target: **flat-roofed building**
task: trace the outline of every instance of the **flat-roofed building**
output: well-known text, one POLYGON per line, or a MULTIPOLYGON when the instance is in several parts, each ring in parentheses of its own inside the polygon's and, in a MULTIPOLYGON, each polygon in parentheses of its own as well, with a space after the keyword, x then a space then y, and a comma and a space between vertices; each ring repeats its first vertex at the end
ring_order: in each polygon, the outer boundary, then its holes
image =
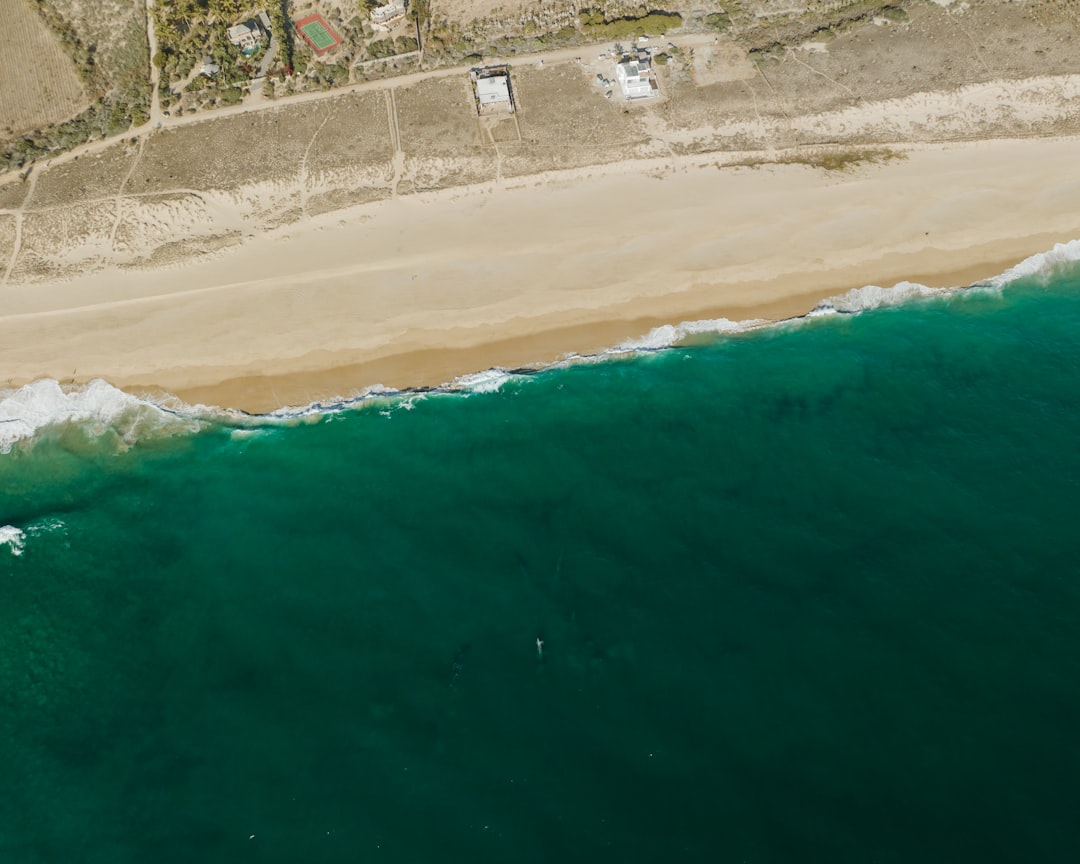
POLYGON ((622 60, 616 64, 616 78, 623 96, 628 100, 649 97, 655 95, 659 92, 657 83, 648 60, 644 59, 633 59, 625 56, 622 60))
POLYGON ((477 97, 482 107, 502 103, 510 104, 510 98, 508 77, 503 75, 482 78, 477 81, 477 97))
POLYGON ((478 114, 503 113, 514 113, 514 104, 508 67, 500 66, 472 70, 471 75, 473 82, 478 114))

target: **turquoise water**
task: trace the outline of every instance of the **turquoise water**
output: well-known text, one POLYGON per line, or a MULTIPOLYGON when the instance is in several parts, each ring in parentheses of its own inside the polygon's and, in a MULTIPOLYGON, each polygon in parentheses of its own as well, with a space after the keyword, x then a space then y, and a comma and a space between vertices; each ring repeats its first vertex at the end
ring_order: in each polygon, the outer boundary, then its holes
POLYGON ((351 411, 240 433, 225 423, 120 448, 114 433, 67 423, 0 455, 0 522, 23 535, 0 549, 0 862, 683 861, 751 862, 1074 861, 1080 857, 1080 533, 1076 527, 1080 494, 1080 272, 1075 268, 1009 286, 731 336, 640 357, 555 370, 510 380, 498 392, 388 400, 351 411))

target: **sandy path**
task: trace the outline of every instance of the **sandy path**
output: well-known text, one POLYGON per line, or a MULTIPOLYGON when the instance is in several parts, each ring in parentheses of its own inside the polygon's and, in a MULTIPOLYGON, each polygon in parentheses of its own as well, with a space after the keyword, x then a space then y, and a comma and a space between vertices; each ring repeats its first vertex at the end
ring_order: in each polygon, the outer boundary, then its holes
POLYGON ((160 104, 160 71, 153 61, 159 50, 156 35, 154 21, 154 0, 146 0, 146 19, 150 66, 150 78, 152 91, 149 121, 148 125, 152 128, 165 119, 160 104))

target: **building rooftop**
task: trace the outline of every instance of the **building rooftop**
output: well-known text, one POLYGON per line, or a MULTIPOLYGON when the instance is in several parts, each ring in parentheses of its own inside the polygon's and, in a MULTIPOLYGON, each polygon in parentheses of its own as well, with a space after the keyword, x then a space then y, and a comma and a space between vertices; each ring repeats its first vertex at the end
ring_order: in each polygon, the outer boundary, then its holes
POLYGON ((371 11, 370 16, 373 23, 378 24, 382 24, 404 15, 406 11, 406 5, 405 0, 392 0, 392 2, 376 8, 371 11))
POLYGON ((510 102, 509 80, 507 75, 495 75, 487 77, 479 78, 476 82, 477 97, 481 106, 503 102, 510 102))
POLYGON ((616 75, 621 90, 625 98, 629 99, 640 98, 654 95, 657 89, 655 81, 651 75, 651 70, 648 62, 640 62, 636 60, 624 59, 616 65, 616 75))

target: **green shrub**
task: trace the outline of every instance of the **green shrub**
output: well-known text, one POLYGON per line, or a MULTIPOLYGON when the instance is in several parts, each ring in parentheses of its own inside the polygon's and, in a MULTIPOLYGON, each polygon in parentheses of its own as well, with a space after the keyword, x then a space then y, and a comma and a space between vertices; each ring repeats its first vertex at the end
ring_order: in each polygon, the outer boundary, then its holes
POLYGON ((647 35, 664 35, 668 30, 680 27, 683 22, 681 15, 662 11, 652 12, 640 17, 627 17, 611 20, 605 20, 600 12, 593 10, 586 10, 578 16, 586 33, 591 36, 606 39, 634 38, 647 35))
POLYGON ((223 105, 232 105, 239 104, 243 98, 243 92, 238 88, 234 87, 230 87, 222 90, 220 94, 220 100, 223 105))
POLYGON ((908 14, 903 8, 896 6, 887 6, 882 9, 881 15, 892 23, 902 23, 909 20, 908 14))
POLYGON ((382 59, 395 55, 395 50, 392 40, 375 40, 367 44, 367 53, 374 59, 382 59))
POLYGON ((726 12, 721 11, 708 14, 705 19, 705 25, 709 28, 716 31, 721 32, 728 30, 731 23, 730 18, 726 12))

